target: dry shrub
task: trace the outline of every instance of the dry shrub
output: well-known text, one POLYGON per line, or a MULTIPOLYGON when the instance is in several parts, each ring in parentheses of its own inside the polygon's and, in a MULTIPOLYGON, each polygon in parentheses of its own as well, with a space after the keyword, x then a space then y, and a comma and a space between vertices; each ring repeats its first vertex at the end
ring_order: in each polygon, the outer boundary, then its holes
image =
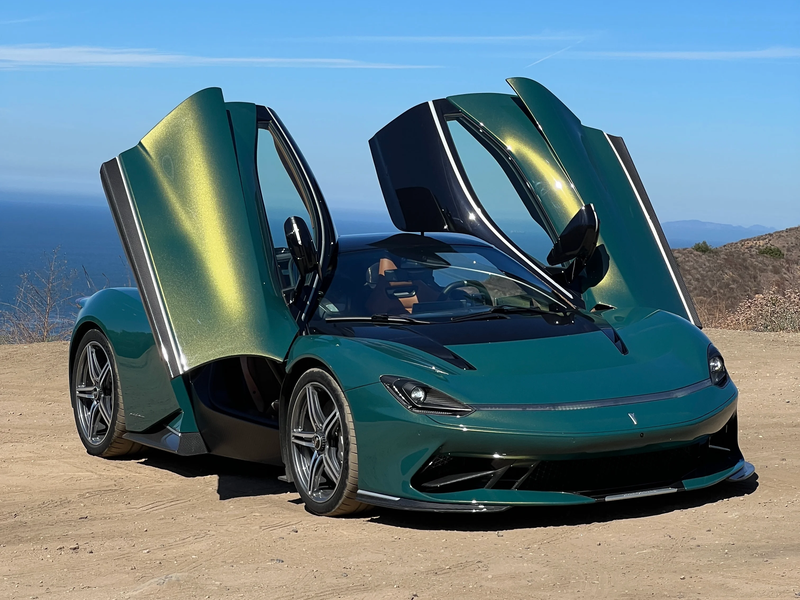
POLYGON ((699 252, 692 249, 677 249, 673 251, 703 325, 710 327, 743 327, 749 329, 756 327, 744 324, 757 322, 754 314, 746 319, 740 316, 759 307, 770 308, 765 304, 754 304, 748 309, 744 308, 761 296, 758 303, 764 303, 771 299, 775 302, 774 311, 786 306, 788 320, 782 321, 776 316, 769 328, 779 327, 779 322, 784 322, 784 327, 790 327, 792 322, 791 310, 793 293, 800 289, 800 227, 796 227, 725 245, 708 252, 699 252))
POLYGON ((794 289, 781 292, 773 290, 765 294, 757 294, 753 298, 743 301, 729 317, 717 324, 721 327, 731 329, 748 330, 764 332, 800 332, 800 290, 794 289))
POLYGON ((13 304, 0 304, 0 343, 30 343, 69 339, 75 316, 75 308, 69 301, 73 297, 72 284, 76 276, 76 271, 68 269, 66 260, 59 257, 59 249, 57 248, 45 256, 45 264, 42 269, 21 275, 13 304))

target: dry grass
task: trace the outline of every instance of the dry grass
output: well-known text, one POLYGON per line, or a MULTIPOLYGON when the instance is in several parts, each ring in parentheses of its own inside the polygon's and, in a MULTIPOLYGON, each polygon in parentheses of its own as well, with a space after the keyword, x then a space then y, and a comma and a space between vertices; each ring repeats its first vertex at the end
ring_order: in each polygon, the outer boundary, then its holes
POLYGON ((72 284, 76 277, 76 272, 68 268, 66 260, 59 256, 59 247, 44 256, 44 265, 41 269, 21 275, 13 304, 0 304, 0 343, 23 344, 64 340, 69 338, 75 318, 75 305, 69 301, 73 297, 72 284))
POLYGON ((692 249, 676 249, 674 253, 704 326, 762 331, 799 331, 800 315, 800 226, 733 243, 702 253, 692 249))
POLYGON ((719 324, 720 327, 728 329, 749 330, 763 332, 800 332, 800 290, 788 290, 782 294, 772 291, 765 294, 758 294, 753 298, 742 302, 726 320, 719 324))

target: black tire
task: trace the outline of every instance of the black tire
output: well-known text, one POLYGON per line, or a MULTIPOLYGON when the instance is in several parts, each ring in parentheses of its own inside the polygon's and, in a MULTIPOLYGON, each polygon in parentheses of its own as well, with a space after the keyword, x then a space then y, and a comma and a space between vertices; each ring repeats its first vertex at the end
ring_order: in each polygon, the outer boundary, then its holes
POLYGON ((108 458, 133 454, 141 451, 142 445, 123 438, 125 431, 125 416, 122 393, 118 375, 118 370, 113 350, 105 335, 100 330, 92 329, 86 333, 79 343, 72 368, 71 401, 78 434, 84 446, 89 454, 108 458), (90 368, 92 354, 94 358, 94 368, 90 368))
POLYGON ((339 516, 357 513, 372 507, 357 500, 356 495, 358 488, 358 458, 356 436, 352 415, 346 397, 333 377, 323 369, 313 368, 304 373, 295 384, 287 409, 286 434, 282 436, 287 469, 309 513, 326 516, 339 516), (319 411, 309 409, 312 403, 308 395, 316 395, 319 411), (335 478, 337 463, 339 468, 335 478), (315 412, 318 418, 312 418, 315 412), (333 414, 334 409, 339 417, 333 414))

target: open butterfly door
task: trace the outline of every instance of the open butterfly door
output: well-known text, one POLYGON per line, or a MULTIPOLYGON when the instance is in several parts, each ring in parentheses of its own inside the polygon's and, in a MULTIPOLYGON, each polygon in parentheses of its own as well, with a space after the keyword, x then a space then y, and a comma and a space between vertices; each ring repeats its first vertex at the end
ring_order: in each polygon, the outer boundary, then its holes
POLYGON ((667 310, 700 325, 698 317, 652 207, 622 139, 585 126, 545 87, 527 79, 510 79, 515 95, 487 93, 454 96, 418 105, 391 121, 369 141, 387 207, 396 227, 404 231, 450 231, 474 235, 504 250, 549 284, 568 303, 590 307, 601 304, 623 308, 646 307, 667 310), (581 207, 592 203, 601 222, 598 252, 602 255, 604 276, 588 290, 565 286, 557 276, 558 266, 547 265, 546 256, 561 231, 581 207))
MULTIPOLYGON (((226 103, 218 87, 199 91, 177 107, 134 147, 102 165, 101 178, 123 245, 128 255, 153 332, 172 378, 198 366, 225 357, 249 355, 283 360, 298 330, 297 319, 286 303, 276 263, 276 248, 285 242, 271 239, 259 188, 256 160, 257 141, 262 119, 272 119, 275 140, 287 148, 286 167, 299 171, 310 188, 317 185, 306 174, 306 165, 272 112, 254 104, 226 103)), ((314 215, 324 212, 324 225, 332 227, 321 197, 315 199, 314 215)))

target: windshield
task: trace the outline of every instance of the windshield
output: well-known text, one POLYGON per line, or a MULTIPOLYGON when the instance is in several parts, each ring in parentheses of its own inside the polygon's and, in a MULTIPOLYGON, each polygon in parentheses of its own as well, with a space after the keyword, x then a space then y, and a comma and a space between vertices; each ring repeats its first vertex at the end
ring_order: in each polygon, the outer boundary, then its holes
POLYGON ((316 316, 323 319, 368 318, 383 316, 412 317, 419 321, 449 319, 474 312, 485 312, 501 306, 540 311, 565 310, 548 287, 503 253, 491 247, 468 245, 449 245, 430 238, 430 245, 419 245, 419 236, 397 236, 367 249, 343 252, 339 256, 335 274, 319 305, 316 316), (390 243, 397 238, 414 238, 414 243, 390 243))

